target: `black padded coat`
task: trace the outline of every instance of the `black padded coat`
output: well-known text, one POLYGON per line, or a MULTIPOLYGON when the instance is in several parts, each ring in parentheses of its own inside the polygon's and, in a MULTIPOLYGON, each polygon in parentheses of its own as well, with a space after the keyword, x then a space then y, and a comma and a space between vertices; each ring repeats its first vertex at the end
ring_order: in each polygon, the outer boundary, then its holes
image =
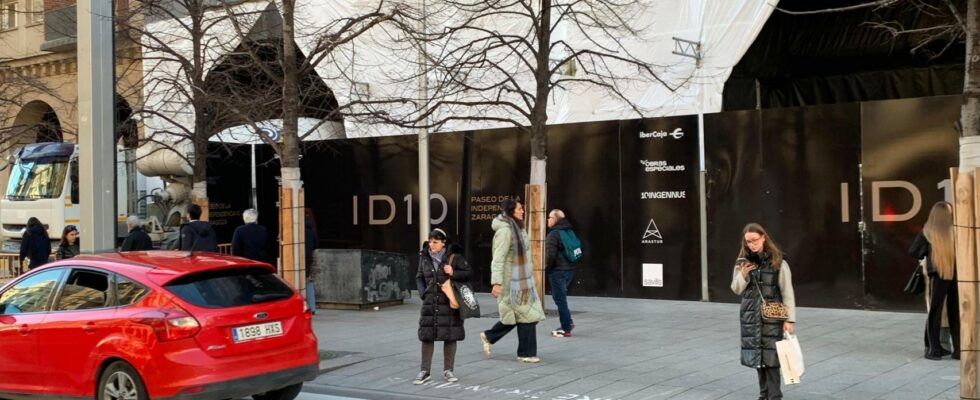
POLYGON ((783 330, 783 321, 766 321, 762 319, 761 310, 762 302, 759 296, 759 288, 767 301, 783 301, 778 282, 779 276, 779 270, 769 264, 768 254, 765 254, 762 263, 765 267, 752 271, 749 275, 748 285, 742 293, 740 312, 741 352, 741 363, 746 366, 755 368, 768 367, 766 368, 779 367, 779 362, 775 347, 777 341, 782 340, 783 330))
POLYGON ((419 269, 416 276, 418 289, 423 301, 419 323, 418 336, 421 341, 459 341, 465 339, 465 332, 462 319, 458 311, 450 308, 448 300, 440 289, 440 285, 450 277, 445 274, 442 266, 452 258, 453 276, 453 281, 464 283, 469 283, 471 272, 459 246, 455 245, 447 245, 447 250, 440 265, 434 265, 428 253, 428 243, 424 243, 420 254, 419 269))

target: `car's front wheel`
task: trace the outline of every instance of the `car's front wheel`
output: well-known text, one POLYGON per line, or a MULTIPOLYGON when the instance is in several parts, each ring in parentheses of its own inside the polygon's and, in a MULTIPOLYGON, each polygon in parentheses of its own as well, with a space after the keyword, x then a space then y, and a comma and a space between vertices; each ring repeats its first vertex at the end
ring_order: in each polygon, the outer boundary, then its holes
POLYGON ((302 382, 297 384, 291 385, 280 389, 271 391, 261 394, 256 394, 251 397, 255 400, 292 400, 296 398, 302 389, 302 382))
POLYGON ((97 396, 97 400, 145 400, 148 398, 145 387, 139 375, 131 365, 121 361, 116 361, 109 365, 102 374, 99 382, 97 396))

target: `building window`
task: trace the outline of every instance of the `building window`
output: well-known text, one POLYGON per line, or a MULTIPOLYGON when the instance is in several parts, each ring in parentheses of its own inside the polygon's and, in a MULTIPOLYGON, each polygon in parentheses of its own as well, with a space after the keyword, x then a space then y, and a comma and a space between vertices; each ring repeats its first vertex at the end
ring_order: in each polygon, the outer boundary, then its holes
POLYGON ((17 27, 17 3, 12 1, 4 1, 0 0, 0 30, 9 30, 17 27))
POLYGON ((27 0, 29 5, 30 11, 28 14, 28 22, 31 24, 37 24, 43 22, 44 16, 44 4, 43 0, 27 0))

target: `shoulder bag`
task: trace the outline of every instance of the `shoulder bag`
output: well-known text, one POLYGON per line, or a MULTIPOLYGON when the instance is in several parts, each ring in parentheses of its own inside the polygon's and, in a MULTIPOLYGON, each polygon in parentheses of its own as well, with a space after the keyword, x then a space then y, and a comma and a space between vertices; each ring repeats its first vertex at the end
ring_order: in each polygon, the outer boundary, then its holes
POLYGON ((762 308, 761 312, 763 320, 772 321, 785 321, 789 318, 787 306, 784 303, 776 301, 767 301, 762 294, 761 288, 758 283, 758 279, 755 279, 758 293, 762 303, 762 308))

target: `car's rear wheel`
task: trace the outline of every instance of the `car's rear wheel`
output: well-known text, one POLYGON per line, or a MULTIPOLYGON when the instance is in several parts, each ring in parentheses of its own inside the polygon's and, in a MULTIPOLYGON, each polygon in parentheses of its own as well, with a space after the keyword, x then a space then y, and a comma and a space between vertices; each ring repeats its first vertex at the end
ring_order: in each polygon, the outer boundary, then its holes
POLYGON ((145 400, 148 398, 145 387, 139 375, 131 365, 121 361, 116 361, 109 365, 102 374, 99 382, 97 396, 97 400, 145 400))
POLYGON ((291 385, 280 389, 271 391, 261 394, 256 394, 251 397, 255 400, 292 400, 296 398, 302 389, 302 382, 297 384, 291 385))

